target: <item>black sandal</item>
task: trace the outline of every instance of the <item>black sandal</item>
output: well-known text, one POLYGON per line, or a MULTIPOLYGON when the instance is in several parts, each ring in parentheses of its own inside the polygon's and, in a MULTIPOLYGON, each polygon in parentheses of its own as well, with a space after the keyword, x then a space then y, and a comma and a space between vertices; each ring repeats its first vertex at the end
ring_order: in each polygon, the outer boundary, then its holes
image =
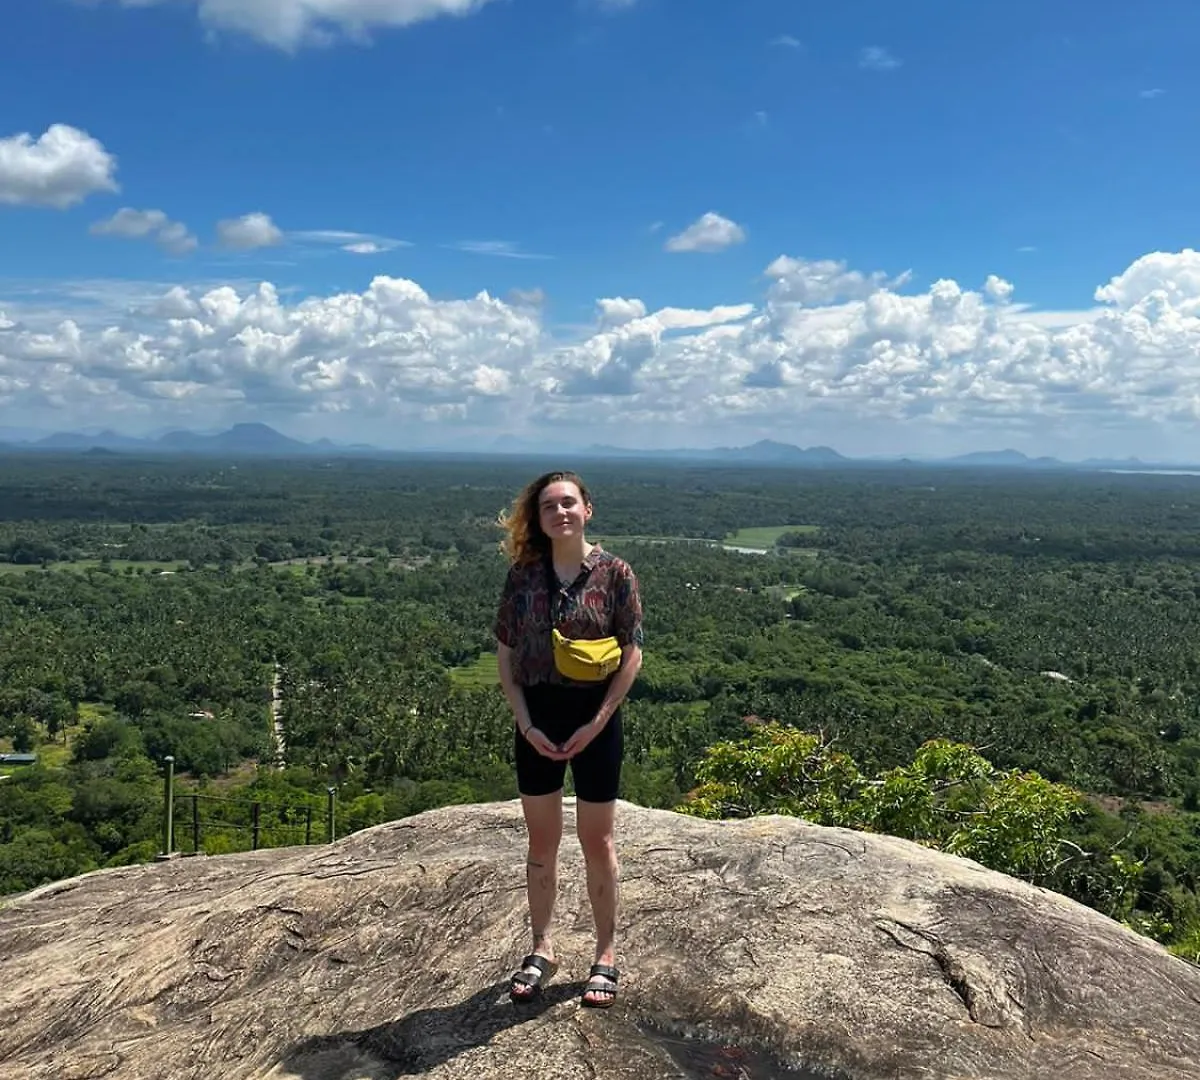
POLYGON ((581 997, 581 1002, 584 1007, 605 1009, 612 1006, 616 1002, 619 973, 615 967, 602 964, 594 964, 591 968, 589 974, 589 981, 585 988, 581 997), (589 994, 602 994, 608 997, 593 1000, 588 998, 589 994), (607 983, 592 983, 598 978, 604 978, 612 981, 607 983))
POLYGON ((549 980, 558 970, 558 964, 534 953, 521 960, 520 969, 511 976, 509 995, 514 1002, 524 1003, 536 999, 543 990, 543 982, 549 980), (524 968, 535 968, 537 973, 528 973, 524 968), (517 987, 527 987, 526 991, 520 991, 517 987))

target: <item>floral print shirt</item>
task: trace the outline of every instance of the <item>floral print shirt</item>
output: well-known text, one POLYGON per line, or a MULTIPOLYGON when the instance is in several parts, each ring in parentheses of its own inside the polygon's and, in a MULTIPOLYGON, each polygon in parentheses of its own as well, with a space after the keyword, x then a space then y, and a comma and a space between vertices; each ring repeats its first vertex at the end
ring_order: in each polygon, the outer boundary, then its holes
POLYGON ((546 559, 510 568, 503 590, 494 629, 498 642, 514 650, 516 683, 523 686, 545 683, 576 685, 557 671, 553 658, 551 630, 555 626, 567 638, 589 640, 615 636, 621 647, 643 644, 642 611, 637 578, 627 563, 594 544, 573 583, 561 583, 546 559))

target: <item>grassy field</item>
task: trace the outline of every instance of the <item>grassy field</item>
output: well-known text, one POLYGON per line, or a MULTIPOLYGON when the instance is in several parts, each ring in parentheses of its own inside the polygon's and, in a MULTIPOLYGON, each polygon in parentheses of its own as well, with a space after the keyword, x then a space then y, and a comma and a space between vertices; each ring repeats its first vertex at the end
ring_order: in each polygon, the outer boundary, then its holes
POLYGON ((812 525, 783 525, 742 528, 726 538, 725 543, 734 546, 768 549, 774 547, 782 536, 789 533, 812 535, 819 531, 819 527, 812 525))
MULTIPOLYGON (((341 566, 349 565, 367 567, 375 564, 378 560, 372 557, 339 555, 335 556, 316 556, 302 557, 267 563, 271 567, 277 569, 286 569, 303 574, 308 567, 341 566)), ((386 561, 390 569, 416 570, 435 561, 429 555, 409 558, 391 557, 386 561)), ((252 567, 256 565, 252 560, 242 564, 240 568, 252 567)))
POLYGON ((81 731, 81 727, 74 727, 67 730, 67 743, 57 742, 53 744, 44 743, 36 747, 35 751, 38 755, 40 764, 48 768, 60 768, 66 765, 70 758, 72 744, 77 733, 81 731))
MULTIPOLYGON (((176 561, 168 562, 137 562, 126 560, 112 559, 109 564, 114 571, 122 573, 131 567, 150 572, 161 571, 172 571, 177 572, 183 569, 183 564, 176 561)), ((98 569, 101 565, 101 559, 87 559, 74 562, 55 562, 50 565, 50 569, 55 571, 62 570, 80 572, 90 569, 98 569)), ((0 562, 0 573, 24 573, 41 570, 40 565, 31 565, 0 562)))
MULTIPOLYGON (((61 768, 69 762, 74 741, 77 736, 82 733, 84 725, 89 721, 114 714, 112 707, 89 703, 81 703, 79 707, 79 723, 66 729, 64 740, 61 732, 54 743, 41 742, 33 750, 38 756, 38 763, 49 768, 61 768)), ((0 753, 8 753, 13 751, 12 738, 0 738, 0 753)), ((10 775, 24 766, 0 767, 0 776, 10 775)))
POLYGON ((317 595, 305 595, 301 598, 304 603, 314 607, 327 604, 342 604, 348 606, 361 606, 371 602, 372 598, 368 597, 343 595, 335 592, 327 592, 317 595))
POLYGON ((650 543, 654 544, 675 543, 688 543, 711 544, 716 542, 708 539, 700 538, 638 534, 610 535, 589 535, 588 539, 603 545, 610 543, 614 544, 625 543, 650 543))
POLYGON ((499 681, 497 658, 494 653, 484 653, 471 664, 451 669, 449 674, 457 686, 474 687, 498 685, 499 681))
MULTIPOLYGON (((728 535, 722 543, 726 546, 763 550, 773 550, 781 536, 790 533, 814 535, 820 530, 818 525, 782 525, 747 527, 728 535)), ((596 536, 592 538, 603 545, 616 547, 624 543, 648 543, 652 544, 683 543, 715 544, 715 541, 701 538, 670 536, 633 535, 596 536)), ((798 551, 811 549, 791 549, 798 551)))
MULTIPOLYGON (((63 745, 61 732, 54 744, 42 742, 35 746, 32 752, 38 756, 38 763, 47 767, 54 768, 62 767, 69 760, 71 745, 75 736, 83 729, 77 725, 67 730, 67 743, 63 745)), ((13 753, 14 749, 11 738, 0 738, 0 753, 13 753)), ((0 767, 0 775, 17 771, 24 766, 0 767)))

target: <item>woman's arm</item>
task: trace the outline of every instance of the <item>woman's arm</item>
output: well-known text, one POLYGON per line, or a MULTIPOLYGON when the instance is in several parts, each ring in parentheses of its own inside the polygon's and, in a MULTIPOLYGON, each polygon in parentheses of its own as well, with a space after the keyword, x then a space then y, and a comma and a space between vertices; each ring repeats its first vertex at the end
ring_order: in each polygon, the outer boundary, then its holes
POLYGON ((510 569, 503 591, 494 629, 497 642, 497 659, 500 684, 511 709, 519 734, 542 756, 556 760, 563 760, 560 748, 551 743, 539 729, 533 726, 524 692, 516 677, 515 647, 523 630, 515 601, 520 587, 514 570, 510 569))
POLYGON ((609 687, 594 720, 597 734, 601 731, 624 700, 636 679, 642 664, 643 631, 642 626, 643 612, 638 581, 632 569, 625 562, 618 562, 619 570, 612 585, 614 602, 613 623, 614 632, 622 649, 622 662, 609 687))
POLYGON ((622 649, 622 663, 610 683, 604 699, 592 723, 596 725, 597 734, 601 731, 624 700, 636 679, 642 664, 642 648, 636 644, 629 644, 622 649))
POLYGON ((517 684, 513 669, 514 649, 502 643, 497 644, 497 657, 500 682, 503 692, 511 707, 518 730, 522 736, 527 736, 531 723, 528 708, 522 688, 517 684))
POLYGON ((603 701, 592 720, 578 729, 560 749, 564 758, 573 758, 583 751, 603 730, 624 699, 636 678, 642 664, 642 651, 640 645, 632 644, 623 648, 621 666, 611 680, 603 701))
POLYGON ((502 689, 510 705, 519 734, 542 756, 552 760, 566 760, 566 756, 561 748, 552 743, 541 730, 533 726, 523 689, 517 682, 514 673, 514 649, 498 642, 497 653, 499 675, 502 689))

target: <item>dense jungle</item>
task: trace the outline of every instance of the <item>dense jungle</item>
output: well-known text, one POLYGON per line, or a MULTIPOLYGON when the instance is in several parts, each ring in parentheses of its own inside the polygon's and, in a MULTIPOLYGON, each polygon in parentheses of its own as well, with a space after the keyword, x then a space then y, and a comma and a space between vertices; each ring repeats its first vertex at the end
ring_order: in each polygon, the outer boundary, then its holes
POLYGON ((162 851, 164 758, 175 759, 175 849, 219 852, 321 839, 332 788, 338 834, 445 804, 514 798, 511 719, 496 680, 492 622, 506 568, 495 519, 525 481, 552 464, 580 468, 595 497, 592 537, 633 564, 645 604, 646 662, 626 708, 624 799, 711 816, 776 811, 908 835, 1054 887, 1198 959, 1200 944, 1200 476, 879 465, 795 469, 654 462, 449 458, 245 460, 40 452, 0 457, 0 753, 34 756, 0 763, 0 893, 13 893, 93 869, 152 859, 162 851))

